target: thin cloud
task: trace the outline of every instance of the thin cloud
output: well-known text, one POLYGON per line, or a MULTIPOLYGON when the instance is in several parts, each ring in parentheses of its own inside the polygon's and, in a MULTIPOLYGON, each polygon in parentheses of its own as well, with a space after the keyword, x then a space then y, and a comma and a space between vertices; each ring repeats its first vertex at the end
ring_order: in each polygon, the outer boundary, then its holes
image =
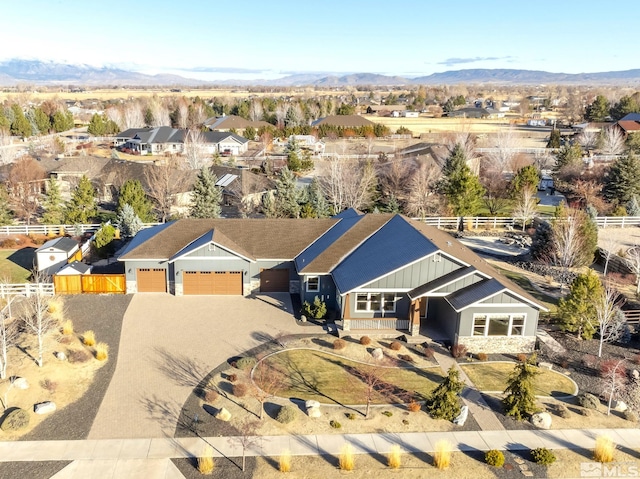
POLYGON ((459 58, 453 57, 437 63, 438 65, 452 66, 462 64, 474 63, 484 61, 493 61, 506 60, 510 61, 514 58, 511 56, 504 56, 502 57, 477 57, 459 58))

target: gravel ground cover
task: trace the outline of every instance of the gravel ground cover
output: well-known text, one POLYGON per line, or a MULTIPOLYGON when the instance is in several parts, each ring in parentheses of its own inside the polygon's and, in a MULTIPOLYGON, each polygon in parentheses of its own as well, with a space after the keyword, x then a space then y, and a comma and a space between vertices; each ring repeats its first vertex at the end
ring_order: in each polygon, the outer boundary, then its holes
POLYGON ((123 316, 132 297, 131 295, 86 295, 64 296, 66 318, 73 320, 75 331, 94 330, 97 340, 105 342, 109 345, 109 358, 107 363, 97 371, 93 383, 85 395, 72 404, 50 416, 32 431, 21 438, 21 440, 79 440, 87 437, 115 369, 119 344, 123 316))
POLYGON ((0 477, 4 479, 12 479, 16 478, 31 479, 49 479, 69 464, 72 461, 47 461, 25 462, 0 462, 0 477))

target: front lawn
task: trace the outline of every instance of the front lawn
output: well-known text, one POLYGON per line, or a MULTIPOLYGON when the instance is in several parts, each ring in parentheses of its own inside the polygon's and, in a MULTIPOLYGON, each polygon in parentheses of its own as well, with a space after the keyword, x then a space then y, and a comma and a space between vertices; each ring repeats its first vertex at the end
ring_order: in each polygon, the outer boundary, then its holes
MULTIPOLYGON (((267 365, 284 372, 287 377, 284 387, 278 392, 277 396, 307 400, 311 399, 330 404, 357 405, 366 403, 366 387, 363 381, 358 378, 358 371, 368 367, 368 365, 348 360, 341 357, 313 350, 300 349, 283 351, 264 360, 267 365)), ((392 396, 375 393, 372 403, 379 404, 406 402, 413 397, 419 400, 430 394, 443 377, 439 367, 423 368, 393 367, 385 368, 376 366, 376 370, 386 383, 393 386, 392 396)))
POLYGON ((9 283, 28 283, 31 272, 19 264, 26 264, 27 256, 29 256, 30 261, 33 262, 33 250, 26 248, 23 255, 22 250, 0 250, 0 281, 5 281, 9 283))
MULTIPOLYGON (((504 391, 507 385, 507 379, 513 370, 516 363, 508 362, 477 362, 479 363, 461 364, 460 367, 479 390, 485 392, 504 391)), ((576 386, 567 376, 551 370, 537 368, 540 374, 536 376, 534 386, 536 395, 541 396, 550 396, 555 397, 572 395, 576 393, 576 386)))

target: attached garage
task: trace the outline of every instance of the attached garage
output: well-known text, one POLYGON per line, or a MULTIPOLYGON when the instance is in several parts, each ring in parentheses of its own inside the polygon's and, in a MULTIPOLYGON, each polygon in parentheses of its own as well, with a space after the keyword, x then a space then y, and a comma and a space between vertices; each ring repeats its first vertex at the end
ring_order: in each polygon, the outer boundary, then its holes
POLYGON ((221 272, 209 271, 183 271, 183 295, 242 295, 243 291, 242 278, 242 271, 225 271, 221 272))
POLYGON ((166 283, 166 270, 162 268, 140 268, 136 270, 137 290, 139 292, 167 292, 166 283))
POLYGON ((263 269, 260 273, 260 292, 289 292, 289 269, 263 269))

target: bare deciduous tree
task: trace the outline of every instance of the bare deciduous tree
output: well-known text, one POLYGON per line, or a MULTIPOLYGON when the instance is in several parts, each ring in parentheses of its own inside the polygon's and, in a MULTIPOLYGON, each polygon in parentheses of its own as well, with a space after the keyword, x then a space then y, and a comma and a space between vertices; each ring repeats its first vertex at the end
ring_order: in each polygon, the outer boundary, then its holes
POLYGON ((371 203, 372 191, 376 181, 375 169, 369 160, 350 160, 337 157, 328 158, 325 166, 325 170, 319 181, 323 191, 336 212, 349 208, 364 209, 371 203))
POLYGON ((581 147, 586 150, 594 149, 597 146, 599 137, 598 131, 584 128, 582 132, 577 136, 577 140, 581 147))
POLYGON ((600 257, 604 258, 605 262, 603 270, 603 275, 605 276, 607 275, 609 262, 613 255, 614 255, 614 251, 616 247, 616 243, 613 238, 607 238, 599 242, 603 245, 600 248, 600 257))
POLYGON ((524 231, 528 221, 534 218, 537 212, 537 199, 534 189, 525 187, 522 190, 514 208, 513 215, 516 218, 522 219, 522 230, 524 231))
MULTIPOLYGON (((57 321, 50 315, 48 310, 50 301, 53 297, 46 295, 40 288, 29 295, 24 303, 23 316, 23 321, 27 329, 31 331, 36 337, 38 345, 38 357, 35 359, 38 366, 42 368, 44 361, 44 343, 47 336, 57 326, 57 321)), ((45 278, 43 273, 34 271, 33 276, 33 281, 37 284, 43 283, 45 278)))
POLYGON ((126 129, 125 125, 123 111, 119 108, 114 106, 106 109, 105 113, 108 119, 114 122, 122 130, 126 129))
POLYGON ((516 149, 521 147, 522 142, 520 136, 514 128, 501 129, 493 139, 492 143, 493 151, 486 153, 486 159, 492 169, 503 172, 512 166, 512 163, 518 153, 516 149))
POLYGON ((171 214, 172 207, 176 204, 176 195, 187 190, 189 186, 189 173, 178 168, 178 159, 170 159, 164 165, 150 166, 144 169, 144 173, 147 185, 147 194, 153 200, 156 210, 164 224, 171 214))
POLYGON ((608 127, 602 130, 602 153, 609 155, 618 155, 625 151, 625 139, 622 133, 619 128, 613 127, 608 127))
POLYGON ((615 314, 622 304, 617 299, 619 295, 617 291, 609 283, 605 283, 602 289, 602 293, 594 300, 594 313, 598 324, 599 342, 598 357, 601 357, 604 342, 612 342, 616 340, 621 336, 624 326, 624 315, 620 321, 620 315, 615 314))
POLYGON ((365 408, 364 417, 368 419, 370 412, 370 408, 373 401, 377 396, 387 397, 392 395, 394 387, 386 378, 386 372, 389 370, 382 367, 378 364, 369 364, 351 368, 350 372, 353 375, 354 381, 358 381, 361 384, 354 385, 354 388, 362 389, 365 408))
POLYGON ((23 157, 15 162, 9 173, 8 184, 8 188, 12 205, 16 214, 29 224, 32 218, 38 210, 41 193, 41 182, 45 177, 45 171, 36 160, 30 157, 23 157))
POLYGON ((259 427, 259 423, 247 416, 246 416, 237 423, 236 422, 236 427, 239 433, 237 436, 231 437, 229 438, 229 442, 239 444, 242 449, 242 456, 241 469, 244 473, 246 466, 246 450, 258 444, 260 437, 256 435, 259 427))
POLYGON ((412 174, 414 167, 413 159, 395 159, 393 160, 378 164, 378 175, 381 188, 383 194, 388 196, 392 195, 399 199, 406 199, 408 181, 412 174))
POLYGON ((206 144, 204 136, 200 130, 192 129, 187 132, 184 139, 183 153, 189 167, 194 170, 200 170, 203 166, 207 166, 210 159, 206 149, 206 144))
POLYGON ((264 416, 264 404, 266 400, 276 395, 285 385, 287 380, 287 376, 286 372, 277 367, 275 364, 268 365, 261 360, 251 373, 251 380, 253 384, 253 395, 260 403, 260 410, 259 419, 262 420, 264 416))
POLYGON ((607 361, 602 364, 600 373, 605 383, 604 386, 604 393, 608 396, 607 415, 610 415, 611 408, 613 399, 620 391, 624 389, 627 383, 627 377, 624 364, 626 359, 620 359, 618 360, 611 360, 607 361))
POLYGON ((636 294, 640 294, 640 245, 636 244, 636 245, 630 248, 626 251, 625 260, 626 263, 636 277, 636 294))
POLYGON ((481 181, 485 189, 485 194, 483 201, 490 214, 495 216, 509 203, 509 195, 508 182, 501 171, 494 169, 489 169, 482 172, 481 181))
POLYGON ((435 190, 435 185, 441 174, 441 170, 435 163, 431 162, 422 164, 418 169, 414 171, 409 182, 409 189, 406 207, 408 213, 413 216, 423 218, 435 212, 438 206, 438 199, 435 190))
POLYGON ((4 380, 7 376, 7 368, 9 360, 9 350, 15 343, 17 336, 17 328, 12 316, 12 302, 15 300, 16 296, 9 296, 3 308, 0 312, 0 379, 4 380))
POLYGON ((262 120, 264 110, 261 101, 258 99, 253 99, 250 104, 249 111, 249 116, 252 121, 258 121, 262 120))
POLYGON ((129 102, 124 106, 122 114, 123 128, 125 129, 134 128, 141 128, 145 126, 145 116, 141 105, 137 102, 129 102))

